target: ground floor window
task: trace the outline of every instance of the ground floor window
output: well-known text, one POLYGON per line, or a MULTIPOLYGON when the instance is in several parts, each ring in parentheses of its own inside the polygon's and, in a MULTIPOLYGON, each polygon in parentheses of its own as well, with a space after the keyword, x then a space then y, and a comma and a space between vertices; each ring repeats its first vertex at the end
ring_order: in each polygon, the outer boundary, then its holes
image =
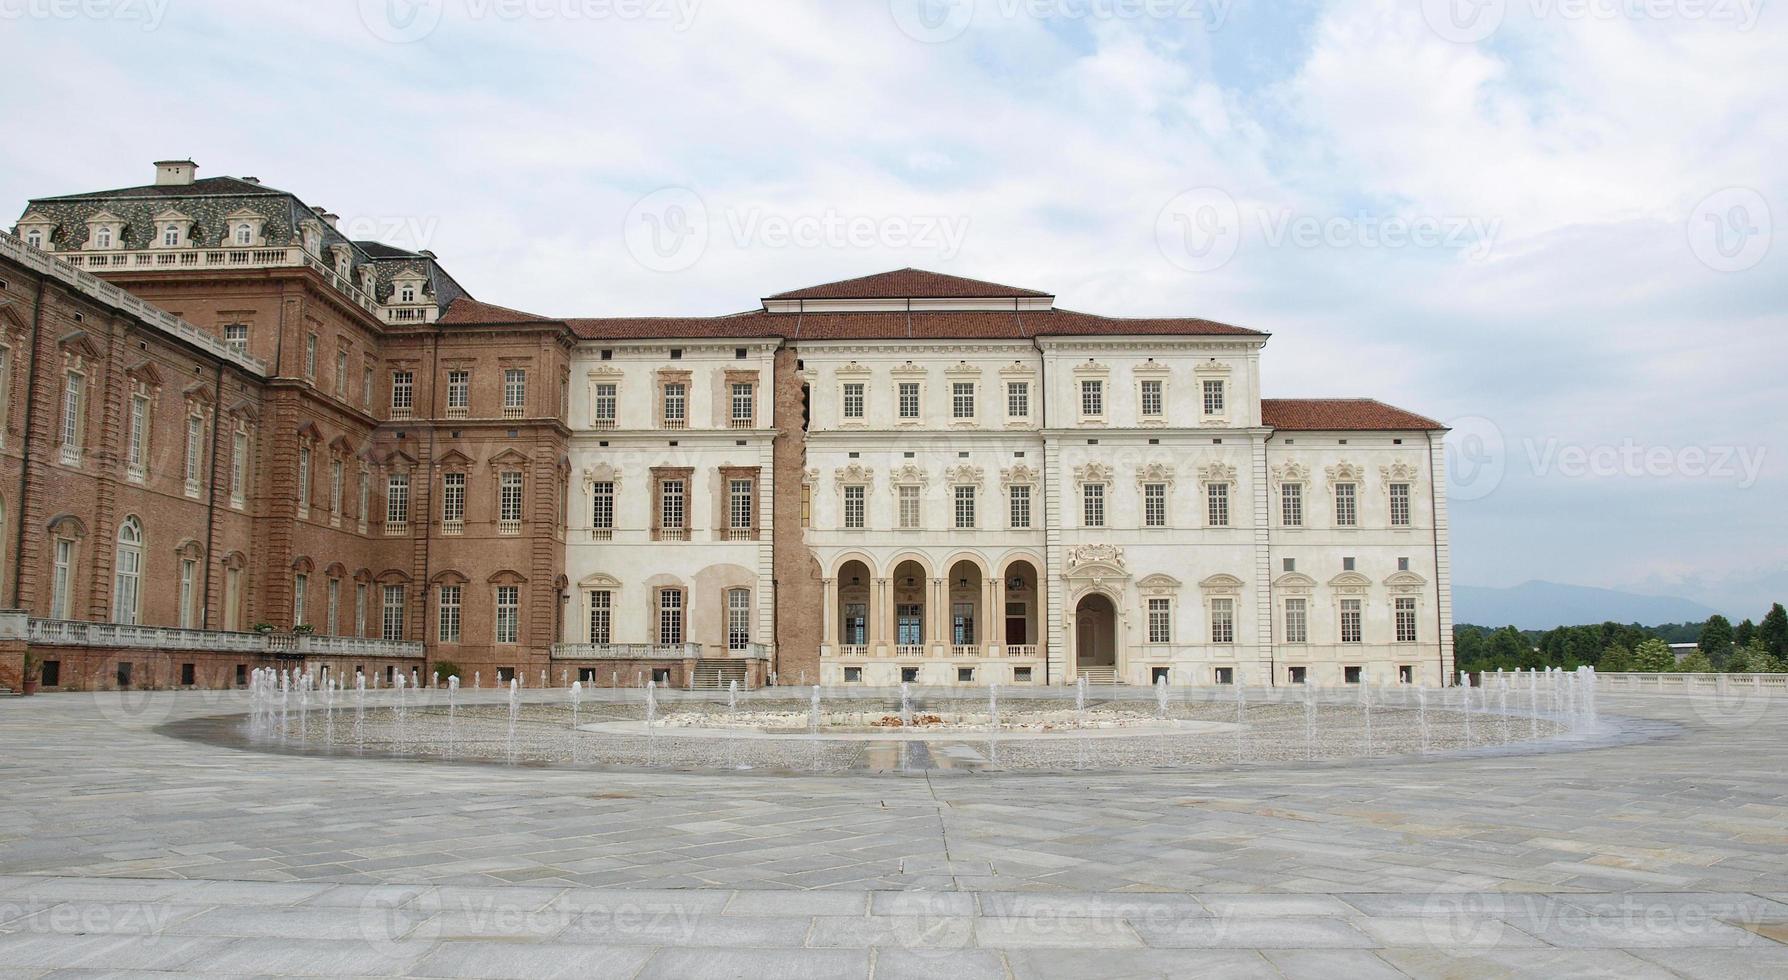
POLYGON ((181 680, 180 682, 182 686, 196 686, 196 668, 194 663, 184 663, 181 667, 181 680))
POLYGON ((1232 685, 1235 681, 1234 672, 1234 668, 1230 667, 1218 667, 1214 669, 1214 679, 1216 684, 1221 685, 1232 685))
POLYGON ((60 676, 61 662, 57 660, 45 660, 40 667, 40 684, 45 687, 57 687, 61 685, 60 676))
POLYGON ((914 667, 902 667, 900 671, 902 683, 913 683, 918 681, 918 668, 914 667))
POLYGON ((659 645, 674 645, 683 643, 683 624, 682 615, 683 597, 680 590, 672 589, 662 589, 659 594, 659 645))
POLYGON ((1402 684, 1409 684, 1413 683, 1413 665, 1398 665, 1398 681, 1402 684))
POLYGON ((862 646, 867 644, 867 626, 866 603, 848 603, 844 606, 842 641, 844 645, 862 646))
POLYGON ((922 605, 913 603, 897 604, 897 644, 911 646, 922 644, 922 605))
POLYGON ((1307 667, 1296 666, 1288 668, 1288 682, 1294 684, 1302 684, 1307 682, 1307 667))
POLYGON ((1033 668, 1029 667, 1014 667, 1014 683, 1032 683, 1033 668))
POLYGON ((1344 683, 1349 684, 1358 684, 1362 682, 1362 678, 1363 668, 1359 666, 1346 666, 1343 668, 1344 674, 1344 683))
POLYGON ((972 602, 959 602, 952 605, 952 643, 957 646, 967 646, 975 643, 974 632, 974 608, 972 602))
POLYGON ((1161 666, 1151 667, 1151 685, 1170 682, 1170 668, 1161 666))
POLYGON ((844 670, 844 679, 846 683, 859 683, 862 681, 863 669, 860 667, 846 667, 844 670))

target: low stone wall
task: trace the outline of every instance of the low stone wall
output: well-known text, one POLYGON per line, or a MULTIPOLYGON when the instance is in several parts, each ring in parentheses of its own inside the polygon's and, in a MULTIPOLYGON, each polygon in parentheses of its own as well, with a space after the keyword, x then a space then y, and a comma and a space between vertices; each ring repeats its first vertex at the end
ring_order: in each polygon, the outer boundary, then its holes
MULTIPOLYGON (((41 691, 57 691, 195 689, 224 689, 247 686, 247 677, 254 669, 268 667, 320 673, 326 668, 338 676, 352 677, 356 669, 377 674, 382 688, 398 670, 408 674, 427 670, 422 661, 412 658, 355 658, 288 655, 281 658, 264 654, 36 644, 29 649, 40 661, 41 691)), ((5 681, 7 657, 0 656, 0 686, 19 687, 5 681)))

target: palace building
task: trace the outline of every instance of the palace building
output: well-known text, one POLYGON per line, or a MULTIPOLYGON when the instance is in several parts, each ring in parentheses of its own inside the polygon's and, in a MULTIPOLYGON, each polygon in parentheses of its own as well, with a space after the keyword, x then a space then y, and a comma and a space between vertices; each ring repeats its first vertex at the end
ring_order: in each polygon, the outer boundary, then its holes
POLYGON ((0 686, 32 655, 47 687, 224 686, 276 661, 390 675, 449 660, 466 675, 610 684, 1013 684, 1446 683, 1452 660, 1442 425, 1373 400, 1263 398, 1258 371, 1267 333, 1197 318, 1120 318, 1063 310, 1047 292, 909 269, 774 294, 742 314, 696 318, 552 318, 478 302, 429 254, 346 238, 329 212, 249 178, 199 178, 191 161, 170 161, 147 186, 31 200, 0 256, 0 606, 0 686))

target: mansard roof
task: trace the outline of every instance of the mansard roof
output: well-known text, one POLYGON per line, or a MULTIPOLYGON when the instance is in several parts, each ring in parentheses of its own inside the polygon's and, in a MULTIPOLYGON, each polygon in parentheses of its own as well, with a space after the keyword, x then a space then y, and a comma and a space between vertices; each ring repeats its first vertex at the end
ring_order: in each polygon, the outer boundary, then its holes
POLYGON ((1310 431, 1444 431, 1447 427, 1429 418, 1367 398, 1261 399, 1262 423, 1276 429, 1310 431))
POLYGON ((1029 297, 1035 298, 1050 297, 1050 293, 917 269, 911 267, 787 291, 765 298, 771 300, 830 299, 970 298, 1029 297))

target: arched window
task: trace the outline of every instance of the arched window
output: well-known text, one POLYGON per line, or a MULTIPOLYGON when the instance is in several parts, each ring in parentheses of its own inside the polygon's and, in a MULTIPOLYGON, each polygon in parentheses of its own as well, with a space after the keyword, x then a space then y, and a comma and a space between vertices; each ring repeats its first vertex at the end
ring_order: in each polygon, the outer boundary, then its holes
POLYGON ((235 229, 235 244, 243 246, 252 245, 253 233, 251 226, 247 223, 239 223, 235 229))
POLYGON ((116 562, 113 617, 116 624, 134 625, 140 621, 140 580, 142 567, 143 539, 141 524, 135 516, 126 518, 119 529, 116 562))
POLYGON ((97 232, 95 238, 95 244, 97 248, 104 249, 110 249, 113 244, 113 236, 110 228, 100 228, 97 232))
POLYGON ((162 239, 164 246, 178 246, 180 234, 178 225, 170 224, 164 227, 162 239))

